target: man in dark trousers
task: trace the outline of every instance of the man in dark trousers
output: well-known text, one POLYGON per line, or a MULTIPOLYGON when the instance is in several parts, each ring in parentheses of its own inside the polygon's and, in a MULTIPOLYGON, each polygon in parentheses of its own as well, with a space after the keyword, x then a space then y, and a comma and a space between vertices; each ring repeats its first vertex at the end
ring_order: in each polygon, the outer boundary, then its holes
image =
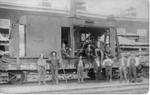
POLYGON ((130 57, 129 55, 127 66, 128 66, 129 78, 129 82, 136 82, 136 67, 135 63, 136 65, 135 55, 133 54, 132 53, 130 57))
POLYGON ((52 80, 53 84, 58 84, 59 80, 58 79, 58 73, 59 63, 59 59, 57 57, 57 52, 56 51, 52 51, 51 53, 50 66, 51 71, 52 75, 52 80))

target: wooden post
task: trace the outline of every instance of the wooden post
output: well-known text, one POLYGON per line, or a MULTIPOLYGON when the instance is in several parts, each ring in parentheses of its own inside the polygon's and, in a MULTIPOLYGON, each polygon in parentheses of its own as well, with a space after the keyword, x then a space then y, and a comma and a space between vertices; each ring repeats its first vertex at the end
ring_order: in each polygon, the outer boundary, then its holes
POLYGON ((111 52, 114 57, 116 56, 116 50, 115 52, 116 46, 116 39, 115 32, 113 27, 110 28, 110 32, 109 39, 111 48, 111 52))
POLYGON ((108 31, 107 29, 104 34, 104 50, 106 47, 107 39, 108 31))
POLYGON ((19 51, 20 51, 19 46, 19 41, 20 43, 19 38, 20 40, 19 31, 19 24, 17 24, 18 30, 18 35, 17 44, 18 42, 17 51, 17 65, 19 70, 20 68, 20 57, 19 54, 20 56, 19 51))
POLYGON ((117 58, 119 59, 121 55, 119 54, 121 53, 120 48, 119 41, 116 28, 115 29, 116 40, 117 52, 117 58))
POLYGON ((71 0, 70 3, 70 31, 71 45, 71 50, 72 48, 71 56, 74 56, 75 48, 74 34, 74 29, 73 18, 76 17, 76 9, 75 0, 71 0))
POLYGON ((74 56, 75 48, 74 33, 74 27, 72 23, 70 26, 70 31, 71 43, 71 47, 72 51, 71 56, 74 56))

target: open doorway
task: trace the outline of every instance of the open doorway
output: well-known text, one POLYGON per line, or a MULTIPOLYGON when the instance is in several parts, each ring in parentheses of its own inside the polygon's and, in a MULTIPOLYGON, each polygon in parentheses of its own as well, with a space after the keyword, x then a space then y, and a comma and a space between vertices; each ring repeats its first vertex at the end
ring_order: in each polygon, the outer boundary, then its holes
POLYGON ((61 40, 62 38, 61 43, 61 47, 63 43, 67 46, 65 47, 70 47, 71 46, 70 33, 70 28, 68 27, 62 27, 61 30, 61 40))
POLYGON ((80 51, 78 50, 84 49, 87 47, 82 45, 84 45, 86 41, 90 41, 94 47, 95 49, 97 42, 99 38, 102 43, 100 44, 104 44, 100 46, 104 46, 109 43, 109 39, 108 35, 109 37, 108 32, 109 28, 105 28, 97 27, 99 28, 95 27, 82 27, 76 26, 75 29, 75 49, 76 53, 75 55, 80 51))

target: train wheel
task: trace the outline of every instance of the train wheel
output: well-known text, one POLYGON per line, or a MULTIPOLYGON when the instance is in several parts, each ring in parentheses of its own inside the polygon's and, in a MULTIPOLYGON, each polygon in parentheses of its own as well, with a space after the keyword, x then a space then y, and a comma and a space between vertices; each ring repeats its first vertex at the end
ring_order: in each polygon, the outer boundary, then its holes
POLYGON ((14 84, 22 84, 24 80, 24 73, 22 72, 18 72, 20 73, 16 72, 12 73, 13 72, 9 72, 9 83, 14 84))

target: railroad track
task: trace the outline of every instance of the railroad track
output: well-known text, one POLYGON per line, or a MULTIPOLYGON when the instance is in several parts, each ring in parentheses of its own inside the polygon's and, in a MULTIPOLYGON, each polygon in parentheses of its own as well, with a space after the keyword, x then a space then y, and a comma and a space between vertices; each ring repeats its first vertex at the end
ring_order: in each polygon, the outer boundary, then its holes
POLYGON ((127 94, 141 93, 142 94, 148 92, 149 86, 149 82, 146 80, 142 81, 144 82, 136 83, 120 83, 116 81, 113 81, 109 83, 105 82, 93 82, 89 81, 82 84, 73 83, 69 83, 67 84, 61 83, 58 85, 50 85, 52 84, 43 85, 39 86, 39 85, 21 85, 14 85, 2 86, 0 87, 0 91, 4 93, 34 93, 34 94, 38 93, 43 93, 48 94, 46 93, 53 94, 105 94, 103 93, 110 94, 117 94, 115 93, 122 94, 120 93, 127 94), (21 89, 23 90, 20 90, 21 89))
POLYGON ((123 85, 118 85, 112 86, 114 85, 108 86, 110 85, 106 86, 96 87, 89 88, 91 87, 87 88, 72 89, 66 90, 58 90, 54 91, 38 92, 39 93, 43 93, 58 94, 95 94, 93 93, 97 94, 101 94, 105 93, 108 94, 112 94, 119 93, 120 91, 120 95, 122 93, 131 93, 129 92, 134 93, 144 93, 148 92, 149 88, 149 84, 147 83, 142 83, 138 84, 130 83, 131 84, 123 85))

